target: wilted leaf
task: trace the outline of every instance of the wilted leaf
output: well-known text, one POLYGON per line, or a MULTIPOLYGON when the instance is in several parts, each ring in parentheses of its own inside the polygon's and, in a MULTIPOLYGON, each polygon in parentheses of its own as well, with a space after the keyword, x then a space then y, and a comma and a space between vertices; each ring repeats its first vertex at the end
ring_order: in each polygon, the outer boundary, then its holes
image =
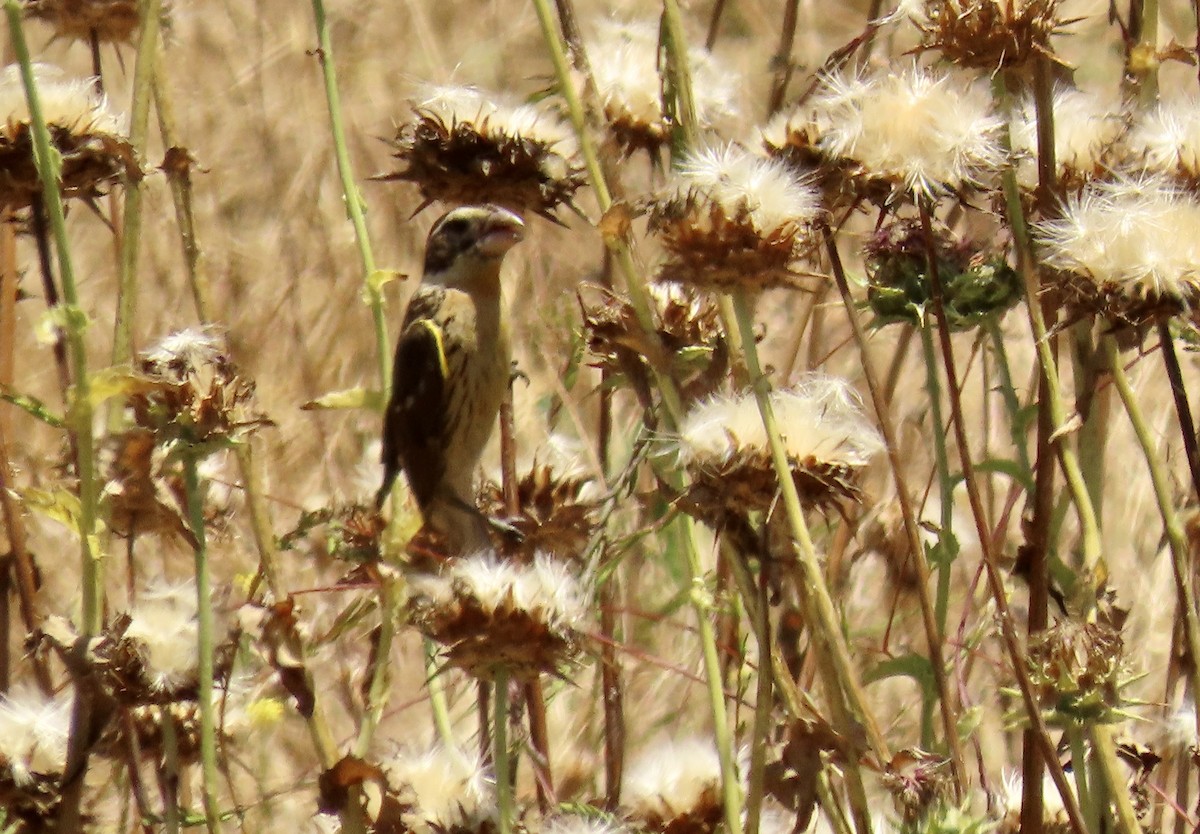
POLYGON ((21 409, 33 417, 57 429, 65 428, 64 418, 53 412, 40 400, 34 397, 17 393, 6 386, 0 386, 0 400, 10 403, 21 409))
POLYGON ((319 410, 363 409, 378 412, 383 411, 384 403, 382 392, 362 387, 356 387, 332 392, 302 404, 301 409, 306 411, 319 410))

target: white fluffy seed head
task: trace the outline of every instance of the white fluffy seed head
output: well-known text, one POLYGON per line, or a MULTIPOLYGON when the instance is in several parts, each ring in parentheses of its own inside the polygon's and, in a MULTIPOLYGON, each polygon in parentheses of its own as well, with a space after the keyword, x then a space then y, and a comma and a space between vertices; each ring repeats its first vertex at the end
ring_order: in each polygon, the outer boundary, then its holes
POLYGON ((597 816, 585 816, 577 814, 562 814, 549 818, 541 828, 542 834, 626 834, 627 828, 615 820, 597 816))
MULTIPOLYGON (((70 78, 58 67, 37 63, 34 67, 34 77, 43 116, 47 124, 67 129, 76 134, 102 134, 117 135, 121 133, 120 118, 109 109, 107 99, 96 92, 93 78, 70 78)), ((30 123, 31 119, 19 67, 11 65, 5 68, 0 80, 0 115, 9 127, 30 123)))
POLYGON ((224 347, 218 333, 212 327, 193 327, 174 332, 166 336, 144 353, 144 362, 165 375, 182 378, 189 372, 215 364, 224 355, 224 347))
POLYGON ((485 613, 509 610, 520 610, 556 629, 575 629, 587 619, 587 594, 581 581, 566 563, 546 553, 537 553, 531 566, 526 566, 503 560, 490 551, 457 560, 445 575, 455 593, 473 598, 485 613))
POLYGON ((575 155, 577 146, 573 131, 562 119, 545 107, 524 103, 510 96, 488 92, 467 85, 428 85, 421 88, 415 102, 417 109, 437 117, 445 124, 471 123, 481 135, 496 137, 519 137, 544 143, 565 157, 575 155))
POLYGON ((720 761, 714 741, 709 737, 665 738, 632 759, 623 777, 621 796, 623 806, 636 818, 643 820, 668 820, 699 810, 704 803, 719 802, 721 779, 720 761))
POLYGON ((189 579, 177 584, 158 582, 143 591, 129 613, 130 621, 123 636, 138 641, 144 648, 144 673, 147 685, 155 690, 168 692, 178 690, 195 682, 198 669, 197 639, 198 635, 197 597, 194 581, 189 579))
POLYGON ((398 792, 405 809, 401 816, 406 829, 414 834, 434 834, 447 831, 482 830, 483 824, 496 817, 496 802, 492 777, 481 763, 477 753, 436 745, 424 751, 399 751, 382 765, 392 788, 398 792))
POLYGON ((1100 286, 1116 287, 1129 297, 1165 296, 1188 301, 1200 291, 1200 205, 1162 178, 1149 177, 1091 184, 1079 195, 1068 198, 1061 217, 1036 224, 1035 233, 1047 265, 1088 279, 1100 286))
POLYGON ((32 687, 17 686, 6 695, 0 697, 0 772, 7 770, 14 784, 24 786, 37 776, 53 776, 64 772, 71 713, 71 691, 66 689, 49 699, 32 687))
MULTIPOLYGON (((587 43, 587 51, 598 94, 610 119, 626 121, 648 131, 665 135, 669 130, 662 108, 662 95, 658 65, 659 35, 657 20, 624 21, 603 17, 594 20, 589 27, 593 33, 587 43)), ((703 128, 721 128, 737 118, 736 96, 741 80, 718 62, 707 50, 692 47, 687 55, 692 76, 697 119, 703 128)))
MULTIPOLYGON (((1054 138, 1056 171, 1059 178, 1089 179, 1104 166, 1106 157, 1125 129, 1119 103, 1106 97, 1074 88, 1059 87, 1053 93, 1054 138)), ((1037 164, 1038 145, 1036 107, 1030 99, 1021 105, 1013 130, 1013 149, 1019 156, 1017 171, 1020 184, 1028 189, 1036 186, 1038 177, 1037 164)))
POLYGON ((745 212, 754 229, 764 237, 779 230, 803 226, 812 223, 817 217, 821 207, 818 192, 808 184, 797 179, 794 173, 783 163, 751 153, 733 144, 702 148, 681 161, 674 183, 674 199, 683 199, 692 195, 719 206, 727 217, 734 218, 745 212))
MULTIPOLYGON (((857 395, 845 380, 821 374, 810 374, 790 389, 772 391, 770 399, 789 459, 803 461, 811 459, 824 463, 853 467, 862 467, 884 447, 880 436, 863 415, 857 395)), ((678 439, 679 452, 684 463, 725 462, 741 451, 765 452, 769 450, 767 436, 755 398, 751 393, 734 397, 716 397, 694 408, 684 419, 678 439)))
POLYGON ((812 107, 820 129, 819 147, 832 157, 853 159, 870 174, 890 179, 910 193, 930 197, 978 184, 984 175, 999 168, 1004 158, 998 141, 1003 122, 992 112, 990 93, 979 81, 960 72, 930 71, 911 64, 903 70, 873 76, 838 73, 826 77, 812 107))
POLYGON ((1150 173, 1168 176, 1180 176, 1192 180, 1200 178, 1200 99, 1190 96, 1160 102, 1158 106, 1142 115, 1134 124, 1126 141, 1132 163, 1150 173))

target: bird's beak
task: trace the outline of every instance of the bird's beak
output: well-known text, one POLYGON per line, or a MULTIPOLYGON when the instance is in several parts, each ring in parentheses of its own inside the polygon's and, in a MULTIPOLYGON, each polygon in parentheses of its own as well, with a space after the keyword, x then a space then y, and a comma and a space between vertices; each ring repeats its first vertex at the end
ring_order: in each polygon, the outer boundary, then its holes
POLYGON ((525 238, 525 223, 515 214, 502 208, 493 208, 485 220, 476 247, 479 252, 486 257, 500 257, 525 238))

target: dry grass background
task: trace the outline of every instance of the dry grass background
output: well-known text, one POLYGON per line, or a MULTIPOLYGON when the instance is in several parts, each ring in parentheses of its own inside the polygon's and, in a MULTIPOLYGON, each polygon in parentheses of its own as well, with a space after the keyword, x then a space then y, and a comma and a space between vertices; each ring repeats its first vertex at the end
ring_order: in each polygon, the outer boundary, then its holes
MULTIPOLYGON (((299 405, 329 391, 372 382, 375 365, 369 312, 361 300, 359 267, 334 165, 309 5, 302 2, 207 0, 175 4, 164 60, 184 142, 201 166, 195 176, 199 236, 220 322, 276 427, 260 434, 278 531, 289 529, 301 509, 364 499, 375 489, 377 418, 361 412, 301 412, 299 405)), ((452 81, 528 95, 549 85, 551 72, 531 6, 516 0, 406 0, 392 3, 334 2, 330 6, 334 51, 352 154, 359 179, 392 167, 386 143, 418 83, 452 81)), ((546 404, 558 395, 590 430, 597 406, 587 374, 570 393, 560 383, 579 323, 574 287, 600 269, 602 244, 594 229, 568 215, 565 229, 540 221, 511 259, 507 298, 516 323, 515 353, 530 382, 516 386, 521 452, 528 456, 547 435, 546 404)), ((1113 583, 1133 614, 1126 636, 1136 664, 1148 674, 1144 697, 1160 698, 1170 628, 1169 565, 1160 550, 1161 526, 1123 415, 1116 414, 1110 445, 1104 523, 1113 583)), ((154 171, 148 179, 136 336, 141 345, 196 321, 183 272, 166 178, 154 171)), ((411 276, 386 290, 392 334, 420 267, 421 247, 436 207, 410 218, 420 199, 405 185, 362 182, 372 240, 379 265, 411 276)), ((265 790, 280 790, 268 816, 250 817, 249 830, 293 830, 310 822, 315 765, 301 723, 289 718, 245 758, 265 790)), ((731 1, 716 53, 744 75, 745 139, 764 113, 782 1, 731 1)), ((681 674, 629 657, 628 694, 633 738, 707 726, 701 687, 681 674)), ((110 236, 96 216, 76 205, 70 219, 84 305, 94 321, 87 343, 94 368, 110 353, 116 272, 110 236)), ((600 751, 594 686, 590 670, 552 696, 552 740, 561 768, 596 786, 600 751)), ((893 590, 879 557, 867 553, 850 565, 838 585, 851 638, 865 664, 875 658, 893 590)), ((54 402, 58 394, 48 349, 34 338, 44 307, 37 291, 32 244, 23 239, 19 253, 29 299, 18 306, 16 387, 54 402)), ((802 72, 812 69, 862 29, 865 3, 805 3, 794 55, 802 72)), ((400 685, 379 743, 422 743, 431 738, 418 643, 404 640, 394 659, 400 685)), ((983 721, 977 738, 992 779, 1020 759, 995 698, 985 695, 1003 675, 1003 656, 988 646, 970 682, 983 721)), ((1098 3, 1070 9, 1091 16, 1060 44, 1085 81, 1115 87, 1121 56, 1098 3)), ((78 593, 73 543, 63 528, 31 517, 48 610, 69 614, 78 593)), ((919 425, 927 419, 922 373, 915 351, 902 378, 898 405, 910 478, 917 484, 929 479, 933 460, 919 425)), ((9 414, 21 484, 45 483, 60 475, 63 451, 56 435, 19 413, 9 414)), ((672 623, 629 616, 629 642, 702 675, 687 612, 672 611, 672 623)), ((363 642, 348 639, 322 647, 314 664, 334 701, 358 708, 363 642)), ((236 514, 234 524, 215 538, 214 556, 225 620, 239 597, 232 580, 254 569, 257 555, 236 514)), ((653 612, 672 602, 678 588, 652 546, 632 560, 626 579, 632 608, 653 612)), ((797 294, 778 293, 761 302, 765 356, 777 370, 793 366, 793 323, 802 303, 797 294)), ((829 304, 819 345, 800 344, 798 369, 817 356, 825 369, 861 382, 841 307, 829 304)), ((888 682, 869 690, 890 735, 910 737, 919 699, 910 684, 888 682)), ((143 541, 137 550, 140 576, 187 575, 190 555, 180 543, 143 541)), ((1168 390, 1156 369, 1136 377, 1156 431, 1166 444, 1177 435, 1168 390)), ((86 76, 91 59, 82 45, 52 41, 46 29, 29 25, 35 56, 86 76)), ((311 552, 289 560, 289 582, 296 589, 325 587, 339 570, 311 552)), ((1004 452, 1002 413, 991 414, 991 436, 982 436, 978 364, 966 384, 977 446, 1004 452)), ((104 51, 105 80, 115 107, 127 105, 133 53, 104 51)), ((330 592, 302 597, 312 634, 321 635, 346 596, 330 592)), ((657 11, 648 0, 576 3, 581 15, 643 16, 657 11)), ((966 540, 950 621, 958 622, 978 555, 966 540)), ((895 641, 921 643, 914 602, 901 594, 895 641)), ((890 482, 881 464, 865 482, 878 511, 889 505, 890 482)), ((453 690, 455 716, 472 727, 472 689, 460 681, 453 690)), ((640 158, 626 165, 626 186, 644 189, 655 176, 640 158)), ((700 37, 712 4, 694 1, 688 10, 693 35, 700 37)), ((1014 311, 1004 323, 1015 344, 1029 343, 1024 316, 1014 311)), ((895 327, 876 333, 873 346, 882 362, 894 351, 895 327)), ((1163 10, 1181 40, 1190 37, 1186 8, 1163 10)), ((124 567, 113 558, 108 585, 115 605, 122 597, 124 567)), ((1163 86, 1188 84, 1184 70, 1170 69, 1163 86)), ((1185 468, 1180 452, 1170 456, 1182 492, 1185 468)), ((1013 353, 1023 375, 1033 356, 1027 347, 1013 353)), ((352 729, 348 716, 334 721, 339 736, 352 729)), ((898 45, 877 50, 877 61, 902 51, 898 45)), ((236 481, 235 468, 226 465, 216 476, 236 481)), ((162 159, 162 144, 154 141, 148 160, 162 159)), ((636 419, 632 401, 620 403, 626 417, 636 419)), ((1195 362, 1185 357, 1188 379, 1195 382, 1195 362)), ((936 517, 936 486, 926 514, 936 517)), ((963 504, 962 531, 972 527, 963 504)))

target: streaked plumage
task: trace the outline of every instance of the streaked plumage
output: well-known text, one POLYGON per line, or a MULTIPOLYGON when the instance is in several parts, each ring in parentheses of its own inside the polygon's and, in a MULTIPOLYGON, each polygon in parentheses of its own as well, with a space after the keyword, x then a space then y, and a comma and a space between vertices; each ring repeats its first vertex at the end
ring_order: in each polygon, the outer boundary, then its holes
POLYGON ((453 550, 469 550, 486 544, 486 527, 473 501, 472 481, 482 453, 493 430, 510 374, 510 351, 506 323, 500 299, 500 269, 505 253, 523 237, 524 225, 515 214, 493 206, 471 206, 454 209, 435 222, 427 240, 423 282, 410 301, 396 349, 391 396, 385 416, 383 438, 384 479, 376 501, 382 506, 398 473, 403 469, 426 523, 443 534, 453 550))

